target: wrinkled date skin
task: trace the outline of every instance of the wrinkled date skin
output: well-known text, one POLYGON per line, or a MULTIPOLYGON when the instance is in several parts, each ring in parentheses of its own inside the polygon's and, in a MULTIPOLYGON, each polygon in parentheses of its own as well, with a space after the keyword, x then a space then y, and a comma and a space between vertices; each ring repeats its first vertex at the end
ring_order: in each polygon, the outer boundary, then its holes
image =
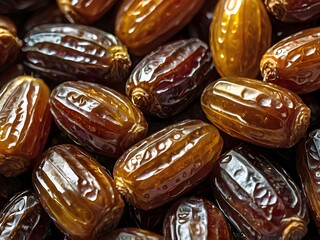
POLYGON ((25 64, 32 69, 58 81, 65 80, 84 80, 103 83, 118 82, 122 81, 127 77, 131 62, 126 47, 113 35, 92 27, 88 26, 72 24, 46 24, 36 27, 27 33, 24 39, 25 44, 22 50, 25 54, 26 58, 25 64))
POLYGON ((286 89, 276 85, 246 78, 228 77, 217 80, 206 87, 201 98, 201 104, 202 108, 209 120, 221 130, 232 136, 251 143, 265 147, 280 148, 287 148, 291 147, 298 142, 307 130, 310 123, 310 117, 311 111, 296 94, 286 89))
POLYGON ((160 47, 145 57, 134 69, 126 83, 126 93, 130 100, 145 113, 162 118, 168 118, 180 112, 190 104, 190 102, 200 95, 206 85, 212 81, 211 78, 213 67, 210 51, 207 45, 199 39, 193 38, 186 40, 179 40, 160 47))
POLYGON ((151 1, 137 0, 124 0, 121 5, 118 11, 115 23, 115 35, 128 47, 129 51, 135 55, 142 56, 147 54, 165 42, 185 26, 199 10, 206 0, 199 0, 195 1, 191 0, 155 0, 151 1))
POLYGON ((236 228, 240 232, 246 236, 249 240, 260 239, 264 239, 301 240, 306 233, 309 220, 307 207, 298 187, 284 171, 272 163, 273 162, 261 153, 248 146, 242 145, 231 150, 222 155, 213 167, 211 178, 212 189, 217 202, 225 215, 236 228))
POLYGON ((223 145, 223 141, 218 131, 213 125, 205 123, 200 120, 186 120, 167 127, 146 138, 133 146, 124 153, 117 161, 113 170, 113 174, 117 189, 124 196, 128 203, 138 208, 147 210, 162 206, 166 203, 177 198, 182 194, 188 191, 207 176, 220 153, 223 145))
POLYGON ((298 0, 300 1, 294 0, 264 0, 265 5, 270 13, 280 20, 286 22, 301 22, 310 21, 319 17, 320 17, 320 4, 319 0, 298 0))
POLYGON ((318 228, 320 227, 320 196, 319 192, 320 188, 319 174, 320 168, 319 154, 320 150, 320 128, 310 132, 306 139, 300 143, 297 153, 296 161, 297 169, 302 185, 302 189, 308 204, 310 212, 318 228))
POLYGON ((63 144, 49 148, 43 155, 42 159, 36 165, 33 172, 32 180, 35 191, 42 205, 56 225, 62 232, 72 239, 95 239, 98 235, 111 230, 117 226, 123 212, 124 204, 116 188, 112 179, 97 161, 85 152, 75 145, 63 144))
POLYGON ((118 240, 122 239, 135 240, 163 240, 163 237, 155 233, 151 232, 147 230, 140 229, 140 228, 127 227, 125 228, 120 228, 113 231, 98 239, 101 240, 118 240))
POLYGON ((40 79, 34 78, 30 76, 20 76, 5 84, 0 91, 0 166, 0 174, 7 176, 15 176, 29 169, 34 163, 34 159, 41 154, 47 139, 50 129, 52 117, 50 113, 48 101, 49 101, 50 91, 46 84, 40 79))
POLYGON ((232 234, 227 221, 221 211, 210 201, 202 198, 192 197, 188 198, 184 198, 177 201, 168 211, 163 225, 164 239, 167 240, 188 240, 199 239, 222 240, 232 240, 232 234))
POLYGON ((259 72, 259 63, 263 54, 271 45, 271 36, 272 36, 270 19, 266 10, 261 0, 239 0, 235 1, 231 0, 220 0, 217 4, 214 11, 210 31, 210 43, 212 52, 212 56, 217 70, 222 77, 229 76, 256 78, 259 72))
POLYGON ((126 97, 115 91, 102 85, 78 81, 65 82, 59 85, 52 91, 50 99, 51 112, 57 125, 75 142, 91 151, 95 151, 101 154, 112 157, 118 157, 126 150, 134 144, 145 137, 148 129, 148 125, 141 111, 132 104, 126 97))
POLYGON ((76 1, 70 0, 57 0, 57 3, 60 9, 65 15, 68 20, 72 23, 86 24, 90 24, 93 23, 103 16, 113 5, 116 1, 117 0, 80 0, 76 1))
POLYGON ((263 56, 260 63, 260 70, 264 80, 284 87, 299 94, 308 93, 320 89, 320 53, 319 55, 320 47, 320 27, 303 30, 280 41, 271 47, 263 56))
POLYGON ((27 191, 20 192, 13 196, 0 212, 0 233, 1 239, 24 239, 28 240, 37 239, 45 239, 48 233, 49 229, 50 219, 42 207, 38 199, 34 193, 30 190, 25 190, 27 191))
POLYGON ((0 14, 22 13, 25 12, 33 11, 47 5, 50 0, 1 0, 0 3, 0 14))

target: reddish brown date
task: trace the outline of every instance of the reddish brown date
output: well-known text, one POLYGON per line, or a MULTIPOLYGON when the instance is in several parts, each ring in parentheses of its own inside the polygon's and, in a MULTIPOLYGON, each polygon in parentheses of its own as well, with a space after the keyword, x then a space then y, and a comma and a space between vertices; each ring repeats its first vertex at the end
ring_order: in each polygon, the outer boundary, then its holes
POLYGON ((127 77, 131 62, 125 46, 113 35, 92 27, 73 24, 45 24, 36 27, 29 31, 24 38, 25 44, 22 50, 25 54, 26 58, 25 64, 32 69, 58 81, 65 80, 83 80, 99 82, 107 84, 111 82, 119 82, 123 80, 127 77))
POLYGON ((148 127, 146 120, 140 110, 134 106, 126 97, 111 89, 101 85, 92 83, 88 83, 80 81, 65 82, 57 86, 51 93, 50 101, 51 111, 58 126, 75 142, 91 151, 95 151, 101 154, 112 157, 118 157, 128 148, 146 136, 148 127))
POLYGON ((3 14, 20 13, 33 11, 47 5, 50 0, 3 0, 1 1, 0 2, 0 14, 3 14))
POLYGON ((48 233, 49 229, 50 219, 42 207, 38 199, 34 193, 30 190, 26 190, 15 195, 9 201, 0 212, 0 239, 23 239, 27 240, 38 239, 45 239, 48 233))
POLYGON ((232 136, 254 144, 266 147, 274 147, 287 148, 291 147, 298 142, 307 130, 310 122, 310 110, 296 94, 286 89, 276 85, 248 78, 227 77, 219 79, 207 86, 202 95, 201 100, 202 108, 209 120, 220 129, 232 136))
POLYGON ((34 78, 30 76, 21 76, 14 79, 3 86, 0 92, 0 140, 0 174, 7 176, 12 176, 17 175, 29 169, 34 163, 34 159, 42 152, 50 129, 52 117, 50 113, 48 101, 49 101, 50 91, 46 84, 40 79, 34 78))
POLYGON ((188 240, 199 239, 222 240, 232 240, 232 234, 227 221, 221 211, 210 201, 202 198, 191 197, 181 199, 174 204, 169 210, 164 221, 163 227, 164 239, 167 240, 188 240))
POLYGON ((179 40, 160 47, 145 57, 134 69, 126 84, 126 94, 136 106, 140 108, 144 113, 162 118, 168 118, 180 112, 190 104, 190 102, 200 95, 204 88, 211 80, 213 65, 210 50, 206 44, 200 40, 195 38, 185 40, 179 40))
POLYGON ((145 230, 138 228, 126 227, 128 228, 120 228, 113 231, 98 239, 101 240, 119 240, 123 239, 134 240, 163 240, 163 237, 155 233, 145 230))
POLYGON ((193 187, 207 176, 220 153, 223 145, 223 142, 218 131, 213 125, 197 120, 187 120, 171 125, 161 130, 139 142, 126 151, 117 161, 113 170, 113 174, 117 188, 129 203, 136 207, 146 210, 152 209, 161 206, 170 201, 175 199, 193 187))
POLYGON ((155 0, 151 1, 137 0, 124 0, 121 5, 118 11, 115 23, 115 34, 129 49, 129 51, 136 55, 146 55, 165 42, 185 26, 199 10, 205 1, 201 0, 196 1, 190 0, 155 0))
POLYGON ((72 239, 94 239, 99 235, 111 230, 116 227, 122 215, 124 204, 114 184, 112 179, 97 161, 77 146, 65 144, 66 145, 57 145, 48 149, 43 155, 42 159, 37 164, 34 169, 32 178, 34 187, 37 195, 44 208, 59 229, 72 239))
POLYGON ((289 176, 282 169, 277 166, 265 155, 249 146, 243 145, 231 150, 222 155, 216 163, 213 168, 211 179, 212 189, 215 197, 220 207, 233 226, 248 239, 269 239, 298 240, 302 239, 307 232, 307 227, 309 220, 307 207, 299 189, 289 176))
POLYGON ((286 88, 299 94, 308 93, 316 90, 320 88, 320 42, 319 40, 320 36, 320 27, 303 30, 280 41, 271 47, 263 56, 261 60, 260 67, 261 74, 265 81, 271 82, 286 88))

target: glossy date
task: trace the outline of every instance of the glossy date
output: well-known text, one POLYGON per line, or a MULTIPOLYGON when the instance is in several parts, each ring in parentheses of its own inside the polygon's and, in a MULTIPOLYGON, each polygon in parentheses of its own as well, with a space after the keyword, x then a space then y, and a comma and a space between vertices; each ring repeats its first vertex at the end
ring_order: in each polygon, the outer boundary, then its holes
POLYGON ((163 237, 157 234, 150 231, 132 227, 127 227, 125 228, 120 228, 113 231, 98 239, 99 240, 118 240, 122 239, 135 240, 163 240, 163 237))

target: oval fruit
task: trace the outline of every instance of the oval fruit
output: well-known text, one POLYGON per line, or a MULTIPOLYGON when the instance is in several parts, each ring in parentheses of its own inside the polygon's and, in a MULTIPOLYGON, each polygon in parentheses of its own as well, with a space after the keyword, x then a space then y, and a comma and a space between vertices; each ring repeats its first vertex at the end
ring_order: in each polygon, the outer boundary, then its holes
POLYGON ((155 233, 149 231, 138 228, 128 227, 124 227, 126 228, 120 228, 113 231, 98 239, 101 240, 120 240, 124 239, 133 240, 163 240, 163 237, 155 233))

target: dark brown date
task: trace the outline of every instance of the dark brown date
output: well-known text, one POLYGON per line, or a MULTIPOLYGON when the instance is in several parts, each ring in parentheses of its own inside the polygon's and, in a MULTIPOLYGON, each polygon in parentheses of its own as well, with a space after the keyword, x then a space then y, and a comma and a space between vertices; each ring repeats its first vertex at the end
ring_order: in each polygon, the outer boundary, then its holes
POLYGON ((58 81, 65 80, 84 80, 94 82, 98 82, 107 84, 111 82, 118 82, 122 81, 127 77, 131 62, 125 46, 113 35, 92 27, 73 24, 45 24, 36 27, 27 33, 24 39, 25 44, 22 50, 26 56, 25 64, 32 69, 58 81))
POLYGON ((91 151, 95 151, 101 154, 112 157, 118 157, 128 148, 146 136, 148 127, 146 120, 140 110, 134 106, 126 97, 111 89, 98 84, 79 81, 65 82, 57 86, 51 93, 50 101, 51 111, 58 126, 75 142, 91 151))
POLYGON ((0 238, 9 240, 20 239, 28 240, 39 239, 45 239, 48 233, 49 229, 50 219, 42 207, 38 199, 34 193, 30 189, 16 194, 9 201, 0 212, 0 238))
POLYGON ((0 3, 0 14, 22 13, 25 12, 33 11, 47 5, 50 0, 1 0, 0 3))
POLYGON ((18 192, 23 190, 22 186, 23 186, 22 182, 16 177, 6 177, 2 175, 0 175, 0 209, 2 209, 3 205, 6 204, 11 197, 18 192))
POLYGON ((163 227, 164 239, 167 240, 188 240, 199 239, 222 240, 232 240, 232 234, 227 221, 221 211, 210 201, 202 198, 191 197, 181 199, 174 204, 168 211, 164 221, 163 227))
POLYGON ((138 228, 126 227, 128 228, 123 228, 117 229, 109 233, 102 237, 98 239, 101 240, 119 240, 123 239, 132 240, 163 240, 163 237, 155 233, 145 230, 138 228))
POLYGON ((136 106, 140 108, 144 113, 162 118, 168 118, 180 112, 190 104, 190 102, 200 95, 204 88, 211 80, 213 65, 209 47, 201 40, 194 38, 186 40, 179 40, 160 47, 145 57, 134 69, 126 84, 126 94, 136 106))
POLYGON ((299 240, 303 238, 307 232, 307 227, 309 220, 307 207, 299 189, 289 176, 269 158, 265 155, 249 146, 242 145, 227 152, 220 157, 214 166, 211 177, 212 190, 219 205, 225 215, 237 230, 250 240, 259 239, 266 239, 299 240))
POLYGON ((66 145, 57 145, 48 149, 43 155, 41 160, 37 164, 34 169, 32 178, 35 191, 41 203, 46 211, 59 229, 72 239, 84 239, 82 240, 94 239, 99 235, 109 231, 116 227, 122 215, 124 204, 114 184, 112 179, 97 161, 77 146, 65 144, 66 145))

